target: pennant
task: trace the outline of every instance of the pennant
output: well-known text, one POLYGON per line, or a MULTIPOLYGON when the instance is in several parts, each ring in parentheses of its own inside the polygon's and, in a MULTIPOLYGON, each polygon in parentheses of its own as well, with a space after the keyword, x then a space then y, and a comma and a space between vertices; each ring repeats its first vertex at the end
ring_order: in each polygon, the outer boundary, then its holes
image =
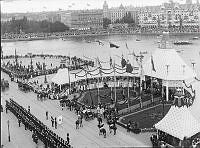
POLYGON ((123 54, 122 56, 121 65, 123 69, 127 64, 126 60, 123 58, 123 54))
POLYGON ((156 72, 154 63, 153 58, 153 56, 151 56, 151 60, 152 70, 156 72))
POLYGON ((118 48, 121 47, 110 42, 110 48, 116 47, 114 48, 118 48))
POLYGON ((112 67, 112 58, 110 56, 110 67, 112 67))
POLYGON ((129 50, 128 46, 126 42, 126 47, 130 54, 130 48, 129 50))

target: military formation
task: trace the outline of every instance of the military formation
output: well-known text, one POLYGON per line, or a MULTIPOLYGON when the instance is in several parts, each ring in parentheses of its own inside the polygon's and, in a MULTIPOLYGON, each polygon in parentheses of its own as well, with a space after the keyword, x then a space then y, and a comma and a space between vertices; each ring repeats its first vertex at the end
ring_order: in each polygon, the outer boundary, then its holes
POLYGON ((33 140, 37 145, 38 141, 39 140, 40 140, 44 143, 45 147, 46 148, 69 148, 71 147, 69 143, 69 135, 66 142, 62 137, 60 137, 52 131, 45 125, 33 115, 30 112, 30 106, 28 107, 28 111, 12 99, 9 100, 11 101, 7 101, 6 99, 6 114, 9 110, 17 117, 19 126, 21 126, 21 123, 24 124, 25 130, 29 130, 34 133, 32 135, 33 140))

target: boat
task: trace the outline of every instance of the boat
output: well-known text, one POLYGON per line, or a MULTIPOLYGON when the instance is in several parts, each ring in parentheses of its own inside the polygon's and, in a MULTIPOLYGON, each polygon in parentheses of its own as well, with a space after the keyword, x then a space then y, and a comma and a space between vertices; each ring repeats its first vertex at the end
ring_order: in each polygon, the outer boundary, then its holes
POLYGON ((192 44, 192 42, 186 41, 176 41, 175 40, 174 45, 187 45, 192 44))
POLYGON ((148 52, 146 51, 141 52, 140 50, 140 54, 148 54, 148 52))
POLYGON ((196 36, 192 38, 194 40, 198 40, 199 38, 200 37, 196 36))
POLYGON ((136 39, 136 41, 142 41, 140 39, 136 39))

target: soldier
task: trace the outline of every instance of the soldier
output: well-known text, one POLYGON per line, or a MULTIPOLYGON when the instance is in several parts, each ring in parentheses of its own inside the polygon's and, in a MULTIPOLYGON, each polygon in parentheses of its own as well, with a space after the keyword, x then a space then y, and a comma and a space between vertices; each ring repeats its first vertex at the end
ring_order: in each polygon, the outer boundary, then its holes
POLYGON ((70 133, 67 133, 67 144, 68 146, 70 141, 69 134, 70 133))
POLYGON ((46 120, 48 120, 48 111, 46 111, 46 120))
POLYGON ((19 128, 21 123, 21 118, 19 117, 18 116, 18 120, 19 128))
POLYGON ((51 116, 52 127, 54 127, 54 118, 51 116))
POLYGON ((57 121, 56 116, 54 121, 55 123, 55 129, 57 129, 57 121))
POLYGON ((28 112, 30 112, 30 106, 28 106, 28 112))

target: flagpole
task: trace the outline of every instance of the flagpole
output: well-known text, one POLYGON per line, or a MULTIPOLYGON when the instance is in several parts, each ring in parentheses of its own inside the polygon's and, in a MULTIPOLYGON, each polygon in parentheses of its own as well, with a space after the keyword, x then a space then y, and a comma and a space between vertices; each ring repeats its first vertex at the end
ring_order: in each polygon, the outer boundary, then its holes
POLYGON ((115 66, 115 58, 114 60, 114 87, 115 91, 114 95, 115 101, 115 107, 116 109, 117 102, 116 89, 116 73, 115 69, 116 71, 115 66))
MULTIPOLYGON (((98 79, 98 87, 97 91, 98 89, 98 95, 97 93, 98 97, 98 105, 100 102, 99 89, 99 76, 98 79)), ((99 73, 101 76, 101 72, 100 68, 101 68, 99 64, 99 73)), ((99 58, 97 56, 97 58, 99 62, 100 65, 100 63, 99 58)))
MULTIPOLYGON (((152 104, 154 100, 153 97, 153 89, 152 76, 153 66, 152 64, 151 73, 151 85, 150 83, 151 87, 151 94, 152 104)), ((151 52, 151 61, 153 61, 152 54, 151 52)))
POLYGON ((69 85, 69 94, 71 94, 71 87, 70 74, 70 67, 71 63, 70 52, 69 55, 69 59, 68 72, 69 85))

